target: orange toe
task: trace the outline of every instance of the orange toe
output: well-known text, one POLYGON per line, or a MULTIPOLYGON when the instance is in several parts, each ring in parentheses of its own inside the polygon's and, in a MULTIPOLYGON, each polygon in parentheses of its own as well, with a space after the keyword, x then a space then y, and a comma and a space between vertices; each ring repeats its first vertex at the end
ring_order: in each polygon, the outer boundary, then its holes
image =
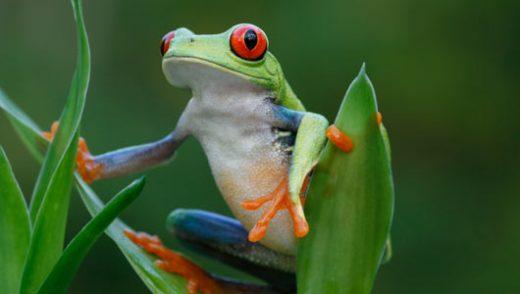
POLYGON ((250 231, 248 236, 248 240, 251 242, 257 242, 264 238, 266 234, 268 225, 262 224, 257 223, 250 231))
POLYGON ((303 237, 307 235, 309 231, 309 227, 307 222, 305 218, 301 216, 303 216, 303 210, 299 211, 301 207, 299 208, 295 206, 288 206, 288 209, 294 223, 294 232, 295 236, 299 238, 303 237))
MULTIPOLYGON (((81 137, 78 142, 78 146, 76 162, 78 172, 82 177, 85 182, 90 183, 99 178, 103 171, 103 166, 95 161, 93 157, 88 148, 86 141, 81 137)), ((49 141, 53 140, 59 127, 59 121, 54 121, 51 126, 51 130, 47 132, 43 132, 42 135, 49 141)))
POLYGON ((42 132, 42 134, 48 141, 52 141, 57 131, 59 126, 59 122, 58 121, 54 121, 51 126, 51 130, 47 132, 47 131, 42 132))
POLYGON ((340 130, 334 125, 332 125, 328 127, 326 131, 326 135, 331 142, 337 147, 346 153, 351 152, 354 146, 354 145, 350 137, 340 130))
POLYGON ((382 122, 383 118, 381 113, 379 112, 377 112, 376 117, 377 124, 379 124, 379 126, 382 122))
POLYGON ((241 205, 244 209, 249 210, 255 210, 259 208, 265 203, 271 200, 272 200, 271 194, 266 196, 264 196, 251 200, 247 200, 242 202, 241 205))
POLYGON ((95 161, 87 146, 86 141, 81 137, 78 142, 77 163, 77 171, 82 177, 85 182, 90 183, 97 179, 99 179, 103 171, 103 166, 95 161))
POLYGON ((264 237, 271 221, 280 210, 287 209, 293 221, 295 236, 300 238, 306 235, 309 231, 309 227, 305 218, 301 204, 302 203, 296 204, 292 201, 288 188, 288 181, 285 177, 271 194, 251 200, 244 201, 242 204, 243 208, 250 210, 255 210, 261 208, 264 204, 268 205, 264 211, 261 217, 250 231, 247 239, 251 242, 258 242, 264 237))
POLYGON ((164 246, 159 238, 145 233, 137 233, 131 230, 127 229, 123 232, 131 241, 142 248, 149 253, 155 255, 159 258, 156 262, 156 266, 165 271, 183 276, 187 281, 187 289, 190 294, 194 294, 199 292, 206 294, 215 294, 222 293, 222 290, 217 282, 205 271, 194 263, 177 253, 164 246))

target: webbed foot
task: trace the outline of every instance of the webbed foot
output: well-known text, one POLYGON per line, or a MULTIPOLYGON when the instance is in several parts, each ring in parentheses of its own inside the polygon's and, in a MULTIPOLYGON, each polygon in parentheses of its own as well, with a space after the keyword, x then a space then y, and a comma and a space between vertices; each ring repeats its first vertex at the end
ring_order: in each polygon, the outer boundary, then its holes
POLYGON ((145 233, 136 233, 130 230, 125 230, 125 234, 132 242, 141 247, 149 253, 156 255, 159 259, 156 261, 156 265, 160 268, 166 271, 183 276, 188 281, 187 286, 188 292, 191 294, 196 294, 199 290, 203 293, 222 293, 221 289, 215 280, 206 272, 201 268, 181 255, 172 251, 163 245, 160 239, 156 236, 152 236, 145 233))
MULTIPOLYGON (((77 170, 85 182, 90 183, 99 178, 102 172, 103 166, 95 161, 87 146, 86 141, 81 137, 78 142, 78 148, 76 162, 77 166, 77 170)), ((56 120, 51 126, 51 130, 48 132, 43 132, 43 136, 49 141, 52 141, 59 127, 59 124, 56 120)))
POLYGON ((255 226, 250 230, 248 238, 250 242, 256 242, 262 239, 265 235, 271 221, 280 210, 287 209, 293 221, 294 233, 296 237, 300 238, 306 236, 309 230, 309 227, 304 215, 301 202, 296 204, 291 198, 288 187, 288 179, 284 178, 277 187, 271 194, 254 199, 245 201, 242 203, 242 207, 247 210, 256 210, 269 202, 268 208, 264 210, 262 216, 255 226))

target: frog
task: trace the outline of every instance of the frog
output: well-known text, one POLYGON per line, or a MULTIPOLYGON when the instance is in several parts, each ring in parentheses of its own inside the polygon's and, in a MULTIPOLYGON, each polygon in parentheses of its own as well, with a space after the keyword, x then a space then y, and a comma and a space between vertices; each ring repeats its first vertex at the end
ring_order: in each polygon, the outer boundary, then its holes
MULTIPOLYGON (((87 183, 143 171, 169 162, 187 137, 193 137, 201 144, 217 186, 235 218, 195 209, 177 209, 167 217, 167 227, 181 240, 190 246, 259 277, 272 286, 271 291, 291 292, 295 291, 295 257, 298 239, 307 235, 310 230, 303 208, 309 182, 322 150, 327 141, 348 154, 355 146, 348 135, 333 125, 322 115, 307 111, 287 81, 279 62, 269 50, 269 41, 264 31, 256 25, 242 22, 219 34, 197 34, 185 28, 178 28, 166 34, 161 40, 162 70, 167 81, 175 87, 190 89, 192 94, 173 131, 157 141, 116 150, 97 155, 92 155, 83 137, 79 142, 77 160, 77 171, 87 183)), ((223 287, 224 283, 178 253, 166 247, 157 236, 127 230, 125 234, 128 238, 148 252, 158 257, 157 265, 167 271, 184 276, 188 281, 188 292, 219 293, 227 292, 223 287)), ((59 126, 56 122, 45 135, 50 141, 59 126)))

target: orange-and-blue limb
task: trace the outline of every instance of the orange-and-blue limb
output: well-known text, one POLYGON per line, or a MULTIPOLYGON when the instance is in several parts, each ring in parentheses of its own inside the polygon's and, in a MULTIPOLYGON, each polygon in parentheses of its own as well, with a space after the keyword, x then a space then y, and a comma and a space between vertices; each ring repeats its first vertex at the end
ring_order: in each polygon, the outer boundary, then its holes
POLYGON ((352 148, 352 142, 349 137, 334 126, 328 127, 328 121, 323 116, 314 113, 294 110, 278 105, 273 105, 273 126, 296 133, 296 137, 292 152, 292 157, 287 178, 280 179, 280 184, 272 193, 258 198, 246 201, 242 205, 245 209, 252 210, 258 209, 264 205, 270 205, 265 209, 261 218, 249 233, 249 240, 255 242, 263 238, 271 221, 279 210, 284 209, 288 210, 293 221, 294 233, 296 237, 303 237, 308 233, 309 229, 303 210, 302 201, 309 175, 316 164, 327 137, 337 146, 347 147, 341 149, 348 153, 352 148), (331 136, 331 129, 335 136, 331 136))
POLYGON ((167 223, 168 230, 185 246, 198 252, 217 259, 231 266, 248 273, 264 281, 272 287, 286 293, 295 293, 295 257, 277 252, 262 245, 248 240, 248 232, 238 220, 214 213, 195 209, 177 209, 168 216, 167 223))
POLYGON ((259 244, 248 241, 248 233, 242 225, 235 219, 213 213, 200 210, 190 210, 178 209, 170 214, 167 221, 167 227, 181 242, 181 244, 191 249, 219 260, 238 269, 245 271, 265 281, 268 286, 239 282, 212 275, 181 255, 165 247, 158 237, 149 235, 145 233, 136 233, 129 230, 125 231, 125 236, 148 252, 158 257, 157 266, 166 271, 183 276, 188 282, 187 286, 190 293, 195 293, 199 291, 203 293, 286 293, 295 291, 295 261, 294 256, 289 256, 278 253, 259 244))
MULTIPOLYGON (((78 145, 77 166, 77 171, 88 184, 96 180, 115 177, 137 172, 143 171, 166 162, 173 157, 176 150, 183 142, 188 135, 181 126, 163 138, 157 141, 145 144, 120 149, 95 156, 90 153, 85 140, 81 138, 78 145)), ((48 140, 52 140, 59 126, 57 122, 53 122, 50 132, 43 132, 43 136, 48 140)))

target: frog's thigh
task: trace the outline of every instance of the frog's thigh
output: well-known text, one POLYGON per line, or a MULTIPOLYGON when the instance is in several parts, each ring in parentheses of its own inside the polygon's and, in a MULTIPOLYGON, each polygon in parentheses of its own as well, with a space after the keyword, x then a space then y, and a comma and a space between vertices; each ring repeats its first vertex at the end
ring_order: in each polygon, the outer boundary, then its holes
POLYGON ((269 283, 285 289, 290 289, 294 286, 295 257, 276 252, 258 243, 252 243, 247 240, 248 232, 239 221, 229 217, 201 210, 191 209, 177 209, 170 214, 167 220, 167 228, 187 246, 207 255, 215 257, 224 262, 258 277, 269 283))

